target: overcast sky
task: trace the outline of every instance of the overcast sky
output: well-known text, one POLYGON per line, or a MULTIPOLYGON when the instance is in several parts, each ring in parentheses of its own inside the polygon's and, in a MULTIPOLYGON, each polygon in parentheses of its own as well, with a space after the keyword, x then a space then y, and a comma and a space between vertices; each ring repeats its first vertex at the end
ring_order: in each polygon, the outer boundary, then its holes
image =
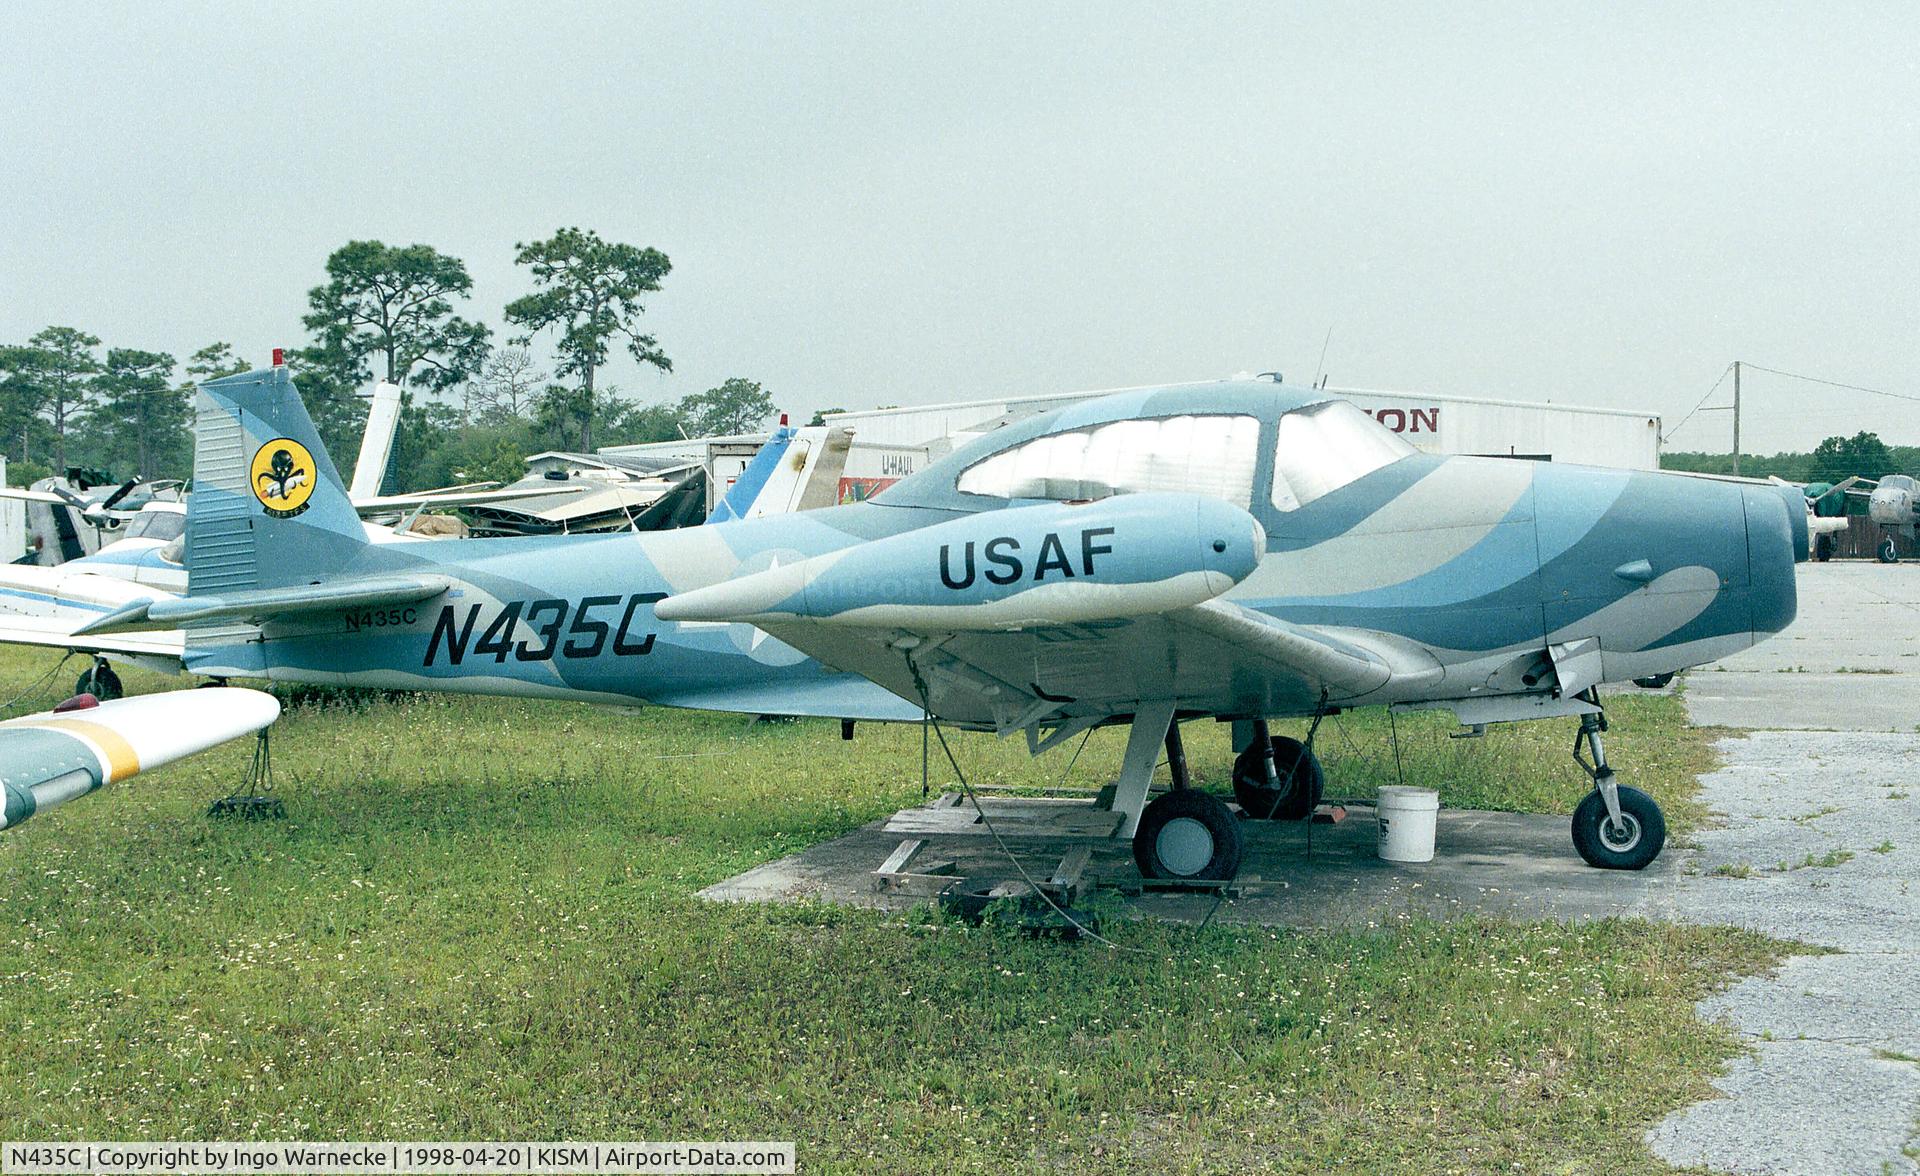
MULTIPOLYGON (((1187 380, 1274 368, 1307 383, 1331 329, 1326 367, 1334 384, 1647 408, 1675 426, 1733 359, 1920 394, 1920 5, 1598 5, 687 5, 176 5, 148 1, 120 6, 7 5, 0 26, 0 341, 17 341, 49 322, 80 326, 114 344, 186 353, 223 339, 254 360, 303 340, 298 315, 329 251, 353 237, 431 244, 468 262, 481 319, 529 288, 513 246, 573 223, 669 254, 674 268, 645 317, 675 368, 661 376, 622 360, 609 378, 640 400, 680 397, 735 375, 761 380, 784 408, 859 407, 1187 380)), ((1746 449, 1770 451, 1861 428, 1920 444, 1920 406, 1753 375, 1747 382, 1746 449)), ((1727 413, 1696 416, 1669 447, 1725 448, 1727 413)))

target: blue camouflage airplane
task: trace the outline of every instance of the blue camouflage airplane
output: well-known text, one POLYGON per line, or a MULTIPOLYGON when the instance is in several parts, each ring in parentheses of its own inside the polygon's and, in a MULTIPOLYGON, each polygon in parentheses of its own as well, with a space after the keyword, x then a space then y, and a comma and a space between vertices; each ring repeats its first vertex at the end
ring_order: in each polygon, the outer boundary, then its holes
POLYGON ((83 628, 97 640, 164 627, 185 629, 185 668, 203 675, 894 721, 935 720, 1025 738, 1036 755, 1098 725, 1132 724, 1113 804, 1145 876, 1231 878, 1243 845, 1238 819, 1223 800, 1188 786, 1178 723, 1201 717, 1244 723, 1234 796, 1249 816, 1301 819, 1317 804, 1324 776, 1310 746, 1267 732, 1267 720, 1366 706, 1449 709, 1468 727, 1546 717, 1578 721, 1575 755, 1596 786, 1573 815, 1574 846, 1594 866, 1640 869, 1661 851, 1665 821, 1651 797, 1616 782, 1605 755, 1599 685, 1669 675, 1750 646, 1793 620, 1796 559, 1807 558, 1806 511, 1796 491, 1517 460, 1423 455, 1342 400, 1264 380, 1123 393, 1021 421, 978 439, 861 504, 656 533, 370 544, 284 367, 201 384, 184 597, 130 603, 83 628), (1162 743, 1174 768, 1174 789, 1147 802, 1162 743))

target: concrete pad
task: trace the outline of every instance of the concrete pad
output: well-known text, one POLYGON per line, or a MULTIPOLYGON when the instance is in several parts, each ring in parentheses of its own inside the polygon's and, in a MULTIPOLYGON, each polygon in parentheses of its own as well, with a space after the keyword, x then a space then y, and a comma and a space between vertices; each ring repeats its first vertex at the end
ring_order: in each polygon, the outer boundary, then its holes
POLYGON ((1851 561, 1798 564, 1797 584, 1799 599, 1796 619, 1786 631, 1715 664, 1729 672, 1804 671, 1818 673, 1871 670, 1905 673, 1920 672, 1920 563, 1885 565, 1875 562, 1851 561))
POLYGON ((1773 935, 1856 952, 1920 952, 1920 735, 1757 732, 1717 744, 1726 766, 1702 778, 1703 797, 1726 821, 1695 835, 1698 850, 1674 899, 1676 917, 1692 922, 1741 925, 1773 935))
POLYGON ((1796 620, 1784 633, 1686 676, 1686 699, 1691 720, 1698 724, 1753 729, 1867 730, 1912 732, 1920 729, 1920 565, 1849 561, 1840 563, 1798 565, 1799 608, 1796 620))
POLYGON ((1911 953, 1863 954, 1794 956, 1772 977, 1750 977, 1700 1003, 1699 1010, 1710 1019, 1728 1018, 1749 1035, 1776 1042, 1805 1040, 1859 1046, 1920 1060, 1920 969, 1911 953))
POLYGON ((1704 1165, 1741 1172, 1920 1172, 1920 1030, 1920 735, 1763 731, 1717 744, 1725 767, 1702 778, 1703 797, 1726 821, 1695 836, 1699 845, 1675 894, 1674 917, 1693 922, 1738 925, 1839 950, 1834 954, 1791 958, 1775 976, 1750 978, 1700 1003, 1702 1016, 1731 1021, 1755 1050, 1714 1083, 1724 1096, 1677 1112, 1655 1127, 1647 1139, 1657 1155, 1677 1165, 1704 1165))
MULTIPOLYGON (((1674 853, 1639 873, 1593 870, 1580 861, 1571 845, 1568 818, 1446 809, 1439 814, 1434 861, 1413 866, 1379 860, 1373 808, 1355 804, 1340 825, 1245 820, 1246 849, 1240 878, 1246 893, 1216 906, 1213 895, 1148 892, 1126 900, 1138 914, 1180 920, 1204 919, 1285 926, 1351 926, 1414 913, 1444 914, 1468 911, 1527 919, 1554 918, 1574 920, 1623 916, 1669 916, 1681 865, 1674 853)), ((789 901, 802 898, 889 909, 906 909, 925 898, 875 892, 871 873, 904 838, 879 822, 702 890, 702 897, 725 901, 789 901)), ((989 835, 961 836, 931 836, 914 862, 953 861, 957 877, 1016 878, 1020 875, 989 835)), ((1137 882, 1139 876, 1127 842, 1095 842, 1087 877, 1117 883, 1137 882)), ((1068 843, 1011 842, 1019 861, 1035 879, 1049 876, 1068 843)))
POLYGON ((1901 1151, 1914 1138, 1913 1108, 1920 1103, 1920 1067, 1908 1062, 1880 1059, 1851 1047, 1815 1041, 1758 1042, 1755 1057, 1739 1059, 1714 1084, 1725 1097, 1700 1103, 1660 1123, 1647 1137, 1654 1154, 1676 1166, 1704 1166, 1736 1173, 1847 1174, 1916 1173, 1920 1165, 1901 1151))
POLYGON ((1899 675, 1875 673, 1719 672, 1700 670, 1687 675, 1684 695, 1690 720, 1696 725, 1754 729, 1796 729, 1912 732, 1920 728, 1920 672, 1899 675))

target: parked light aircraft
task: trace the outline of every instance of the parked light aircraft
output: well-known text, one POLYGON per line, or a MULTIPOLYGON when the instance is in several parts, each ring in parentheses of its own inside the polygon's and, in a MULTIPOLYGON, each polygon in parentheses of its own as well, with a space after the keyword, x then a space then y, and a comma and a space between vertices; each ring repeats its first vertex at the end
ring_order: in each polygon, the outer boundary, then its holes
POLYGON ((1665 820, 1651 797, 1616 782, 1605 753, 1598 685, 1682 670, 1753 645, 1794 618, 1794 560, 1806 558, 1806 510, 1794 491, 1533 462, 1420 454, 1342 400, 1259 380, 1121 394, 1026 419, 978 439, 862 504, 659 533, 371 544, 284 368, 203 383, 186 545, 190 592, 178 599, 130 603, 80 630, 102 643, 183 627, 185 667, 205 675, 903 721, 922 718, 1027 738, 1036 754, 1100 724, 1132 725, 1113 805, 1145 875, 1219 879, 1238 869, 1240 827, 1224 802, 1189 787, 1177 753, 1174 790, 1146 803, 1161 743, 1178 753, 1178 722, 1199 717, 1250 721, 1259 735, 1236 763, 1236 795, 1254 815, 1305 816, 1312 808, 1294 782, 1320 776, 1310 750, 1266 733, 1265 720, 1368 705, 1449 709, 1468 726, 1538 718, 1575 719, 1594 791, 1574 813, 1574 846, 1594 866, 1639 869, 1660 852, 1665 820), (284 452, 316 476, 281 495, 256 481, 284 452))
MULTIPOLYGON (((124 689, 108 659, 137 662, 169 673, 180 670, 180 635, 156 632, 121 648, 109 649, 75 636, 76 628, 131 601, 181 595, 188 590, 188 577, 183 557, 187 508, 178 492, 179 482, 126 483, 100 501, 116 512, 109 517, 69 494, 0 487, 0 495, 74 510, 77 523, 101 528, 98 537, 117 536, 90 553, 50 564, 40 559, 0 565, 0 643, 50 645, 94 656, 75 686, 76 692, 114 700, 124 689)), ((407 524, 423 510, 577 493, 574 487, 535 491, 497 488, 490 484, 383 496, 378 493, 388 462, 403 390, 383 380, 375 385, 349 498, 358 514, 407 524)), ((261 488, 291 489, 311 478, 312 471, 289 458, 284 470, 259 470, 261 488)), ((368 542, 394 542, 395 527, 367 521, 364 525, 368 542)))
POLYGON ((1920 482, 1908 475, 1894 474, 1876 480, 1852 480, 1866 490, 1849 489, 1849 493, 1866 493, 1869 517, 1884 528, 1883 540, 1877 550, 1878 559, 1886 563, 1897 562, 1898 554, 1893 535, 1898 530, 1912 545, 1920 519, 1920 482))
POLYGON ((85 694, 68 700, 53 710, 0 723, 0 830, 12 828, 38 814, 136 774, 266 727, 279 715, 279 701, 263 691, 228 688, 205 688, 147 695, 103 703, 85 694))

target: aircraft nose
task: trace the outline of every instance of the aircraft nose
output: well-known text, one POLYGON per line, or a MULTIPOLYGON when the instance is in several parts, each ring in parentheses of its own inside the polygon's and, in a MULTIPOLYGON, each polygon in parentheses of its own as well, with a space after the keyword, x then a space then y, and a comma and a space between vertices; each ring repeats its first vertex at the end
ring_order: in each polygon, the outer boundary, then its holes
POLYGON ((1794 619, 1797 609, 1796 561, 1807 559, 1808 545, 1804 497, 1790 487, 1791 495, 1772 493, 1760 487, 1746 487, 1743 494, 1747 533, 1749 588, 1754 630, 1760 633, 1778 633, 1794 619))

